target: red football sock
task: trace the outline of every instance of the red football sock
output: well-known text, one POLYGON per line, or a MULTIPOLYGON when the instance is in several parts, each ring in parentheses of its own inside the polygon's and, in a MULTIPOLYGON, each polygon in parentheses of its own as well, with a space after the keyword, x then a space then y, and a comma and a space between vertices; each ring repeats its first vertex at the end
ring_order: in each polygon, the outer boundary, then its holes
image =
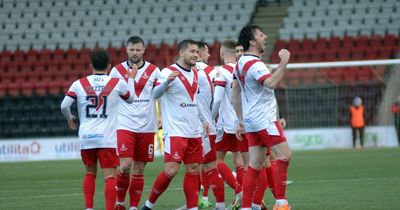
POLYGON ((208 178, 209 176, 210 184, 211 188, 216 199, 216 202, 224 202, 224 183, 220 176, 219 177, 219 172, 217 168, 214 168, 207 172, 208 178))
POLYGON ((239 183, 234 177, 231 171, 224 162, 218 160, 217 167, 221 175, 224 180, 231 188, 235 190, 235 194, 236 194, 242 191, 242 187, 239 183))
POLYGON ((84 178, 82 188, 83 186, 83 191, 85 203, 85 207, 88 208, 93 208, 93 203, 95 188, 95 183, 96 175, 88 173, 86 173, 84 178))
POLYGON ((155 203, 159 196, 166 190, 170 183, 172 179, 165 171, 164 171, 159 174, 154 183, 149 197, 149 202, 154 203, 155 203))
POLYGON ((126 193, 129 186, 129 173, 123 174, 119 171, 117 173, 117 179, 116 183, 117 189, 117 201, 123 203, 125 200, 126 193))
POLYGON ((236 175, 237 173, 236 180, 240 183, 238 184, 242 185, 242 182, 244 174, 245 171, 243 166, 239 166, 241 167, 236 167, 236 175))
POLYGON ((256 188, 256 183, 259 176, 261 170, 257 170, 252 168, 253 167, 248 166, 248 168, 244 176, 243 181, 243 189, 242 208, 251 208, 253 200, 255 188, 256 188))
POLYGON ((264 196, 265 190, 266 190, 268 186, 268 182, 265 171, 265 168, 263 168, 260 172, 259 174, 258 181, 256 185, 256 190, 255 188, 253 203, 257 205, 261 205, 262 200, 264 196))
POLYGON ((129 189, 130 201, 130 207, 138 207, 142 193, 144 185, 144 176, 142 175, 132 175, 131 184, 129 189))
POLYGON ((201 183, 204 189, 203 192, 203 197, 207 197, 208 195, 208 194, 210 183, 209 177, 205 171, 203 167, 201 173, 201 183))
POLYGON ((277 161, 276 159, 276 167, 274 171, 274 182, 275 180, 274 186, 274 190, 276 197, 276 199, 286 199, 285 192, 286 194, 286 189, 287 173, 289 162, 288 160, 282 160, 278 159, 277 161))
POLYGON ((274 175, 274 170, 276 170, 276 161, 272 161, 272 160, 270 161, 271 163, 270 167, 266 168, 265 170, 268 182, 268 187, 270 187, 272 193, 275 198, 276 198, 275 192, 273 187, 274 187, 275 182, 274 175))
POLYGON ((198 179, 199 173, 186 173, 184 178, 184 182, 183 186, 186 199, 187 210, 188 209, 199 206, 198 205, 198 193, 199 195, 198 187, 200 183, 199 184, 198 179))
POLYGON ((115 177, 110 177, 105 180, 104 194, 105 198, 106 210, 113 210, 116 200, 117 195, 116 186, 116 181, 115 177))

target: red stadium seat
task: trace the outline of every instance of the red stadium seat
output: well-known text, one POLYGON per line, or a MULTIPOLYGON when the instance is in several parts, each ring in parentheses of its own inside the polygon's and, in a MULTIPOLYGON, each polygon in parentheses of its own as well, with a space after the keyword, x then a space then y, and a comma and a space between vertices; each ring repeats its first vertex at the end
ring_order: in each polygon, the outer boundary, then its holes
POLYGON ((33 92, 35 87, 35 83, 33 82, 25 82, 21 84, 21 87, 22 91, 21 91, 23 96, 31 96, 33 92))
POLYGON ((13 82, 14 83, 9 83, 7 89, 8 87, 8 94, 11 96, 15 97, 19 95, 21 90, 21 84, 13 82))
POLYGON ((48 83, 48 92, 53 95, 60 95, 58 94, 62 93, 63 83, 59 81, 53 81, 48 83))
POLYGON ((36 94, 41 96, 46 94, 47 92, 47 86, 48 88, 47 82, 36 82, 34 88, 35 86, 35 92, 36 94))

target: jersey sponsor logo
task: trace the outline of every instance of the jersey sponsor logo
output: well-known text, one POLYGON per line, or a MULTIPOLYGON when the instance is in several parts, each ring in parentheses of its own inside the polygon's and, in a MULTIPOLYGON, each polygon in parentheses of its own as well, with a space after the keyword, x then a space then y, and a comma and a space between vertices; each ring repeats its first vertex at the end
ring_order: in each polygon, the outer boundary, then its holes
POLYGON ((104 135, 102 134, 84 134, 86 135, 82 135, 83 140, 84 139, 89 139, 87 140, 94 139, 100 139, 104 137, 104 135))
POLYGON ((197 104, 181 103, 180 106, 184 108, 189 107, 197 107, 197 104))
POLYGON ((120 148, 121 149, 119 150, 124 152, 128 150, 128 149, 125 144, 122 144, 120 148))
POLYGON ((136 99, 135 98, 134 103, 149 103, 150 101, 150 99, 136 99))

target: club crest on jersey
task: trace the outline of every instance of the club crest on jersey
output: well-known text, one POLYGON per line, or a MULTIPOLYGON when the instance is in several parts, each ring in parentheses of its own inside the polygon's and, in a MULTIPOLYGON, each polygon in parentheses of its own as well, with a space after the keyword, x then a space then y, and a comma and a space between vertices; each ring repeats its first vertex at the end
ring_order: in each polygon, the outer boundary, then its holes
POLYGON ((126 144, 122 144, 120 148, 121 151, 125 151, 124 152, 128 150, 128 148, 124 145, 126 144))
POLYGON ((142 76, 142 78, 147 80, 149 77, 145 71, 142 76))
POLYGON ((173 156, 174 159, 179 160, 181 158, 179 154, 176 152, 175 152, 173 156))
POLYGON ((128 79, 128 74, 124 74, 123 78, 124 77, 126 79, 128 79))
POLYGON ((186 80, 186 78, 182 75, 180 78, 182 81, 186 80))

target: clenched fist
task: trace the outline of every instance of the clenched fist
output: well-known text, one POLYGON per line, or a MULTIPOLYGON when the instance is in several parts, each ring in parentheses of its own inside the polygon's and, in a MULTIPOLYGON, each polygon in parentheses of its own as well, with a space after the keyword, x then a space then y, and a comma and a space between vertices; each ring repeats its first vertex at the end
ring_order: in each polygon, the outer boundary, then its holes
POLYGON ((278 52, 280 53, 278 54, 281 60, 281 62, 285 63, 286 65, 289 61, 290 57, 290 52, 286 49, 282 49, 278 52))

